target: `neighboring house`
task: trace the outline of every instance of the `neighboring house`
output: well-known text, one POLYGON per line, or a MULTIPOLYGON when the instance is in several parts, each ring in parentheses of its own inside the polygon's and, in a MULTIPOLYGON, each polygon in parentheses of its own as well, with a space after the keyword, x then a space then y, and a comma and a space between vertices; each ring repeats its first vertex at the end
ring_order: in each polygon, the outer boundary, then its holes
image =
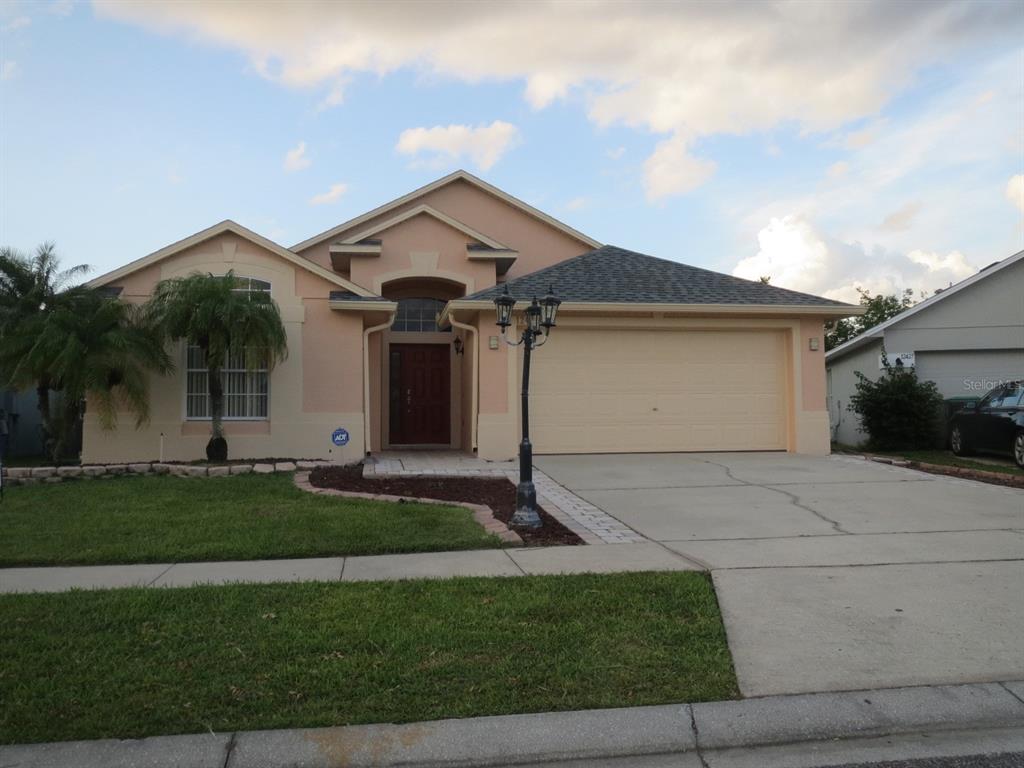
POLYGON ((848 409, 850 398, 855 392, 857 371, 874 380, 878 378, 883 345, 891 363, 902 356, 908 361, 912 360, 920 379, 935 382, 944 398, 979 397, 999 382, 1024 378, 1024 250, 990 266, 835 348, 826 354, 829 412, 834 441, 854 446, 868 437, 860 429, 859 417, 848 409))
MULTIPOLYGON (((823 354, 823 322, 860 312, 849 305, 606 246, 461 170, 287 249, 228 220, 92 281, 130 301, 146 301, 158 280, 199 271, 248 277, 247 290, 268 290, 280 307, 288 335, 289 357, 270 373, 225 370, 227 433, 232 457, 297 457, 355 461, 372 451, 409 446, 477 451, 483 459, 505 460, 517 453, 521 351, 504 343, 495 324, 493 296, 504 285, 523 302, 552 288, 563 299, 557 327, 534 356, 531 392, 535 453, 728 450, 783 450, 821 454, 830 450, 823 354)), ((93 413, 86 413, 83 458, 88 462, 154 459, 190 460, 202 457, 209 433, 205 372, 196 354, 181 347, 177 373, 152 381, 152 422, 137 431, 127 414, 116 432, 104 432, 93 413)))

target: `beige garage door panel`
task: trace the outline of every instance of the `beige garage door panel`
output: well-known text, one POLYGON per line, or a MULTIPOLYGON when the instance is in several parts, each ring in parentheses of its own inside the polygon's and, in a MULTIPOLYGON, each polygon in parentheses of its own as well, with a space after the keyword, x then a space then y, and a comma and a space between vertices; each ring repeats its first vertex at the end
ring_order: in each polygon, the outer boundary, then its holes
POLYGON ((558 328, 534 357, 531 388, 531 432, 536 453, 735 450, 770 450, 786 448, 785 353, 783 333, 771 331, 673 331, 587 330, 558 328))

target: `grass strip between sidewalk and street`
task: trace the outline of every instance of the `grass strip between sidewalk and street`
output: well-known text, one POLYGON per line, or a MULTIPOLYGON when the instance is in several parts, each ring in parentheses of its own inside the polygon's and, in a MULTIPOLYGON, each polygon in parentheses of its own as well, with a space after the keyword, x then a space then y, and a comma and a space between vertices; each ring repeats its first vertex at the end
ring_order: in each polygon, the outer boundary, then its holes
POLYGON ((375 582, 205 586, 176 589, 128 589, 0 596, 0 731, 3 743, 16 743, 423 720, 728 699, 739 695, 714 589, 706 573, 683 572, 375 582))
POLYGON ((249 475, 212 478, 185 478, 169 476, 125 477, 11 487, 0 505, 0 566, 81 565, 319 557, 497 548, 502 542, 479 526, 468 509, 441 505, 409 504, 319 496, 298 489, 289 474, 249 475))

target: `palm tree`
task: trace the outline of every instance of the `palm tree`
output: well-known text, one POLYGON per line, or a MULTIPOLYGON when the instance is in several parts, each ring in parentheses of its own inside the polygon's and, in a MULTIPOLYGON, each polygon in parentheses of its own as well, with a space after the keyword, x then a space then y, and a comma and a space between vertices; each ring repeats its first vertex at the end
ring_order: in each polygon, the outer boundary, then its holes
POLYGON ((105 296, 97 291, 90 290, 76 297, 75 302, 63 303, 48 313, 45 321, 19 364, 27 370, 45 370, 52 386, 63 393, 63 407, 58 417, 53 419, 51 453, 55 460, 62 457, 72 429, 79 423, 86 398, 95 406, 102 428, 111 430, 116 426, 118 410, 126 410, 134 415, 137 428, 149 420, 149 373, 168 375, 174 368, 161 331, 146 320, 140 307, 105 296))
POLYGON ((83 276, 90 268, 85 264, 62 270, 53 243, 43 243, 31 257, 9 247, 0 248, 0 368, 3 385, 17 389, 36 388, 37 404, 44 430, 43 441, 48 445, 53 439, 56 429, 51 411, 50 392, 59 386, 53 379, 49 366, 36 359, 37 366, 29 365, 24 359, 51 312, 60 307, 74 305, 89 289, 72 284, 74 280, 83 276))
POLYGON ((206 362, 211 421, 211 437, 206 449, 209 461, 223 461, 227 459, 227 444, 223 431, 224 392, 221 372, 230 350, 241 351, 246 369, 253 370, 265 364, 268 369, 287 356, 286 332, 276 304, 267 293, 240 290, 240 280, 230 271, 224 276, 195 273, 185 277, 168 279, 158 283, 147 306, 147 315, 171 340, 183 340, 200 349, 206 362))

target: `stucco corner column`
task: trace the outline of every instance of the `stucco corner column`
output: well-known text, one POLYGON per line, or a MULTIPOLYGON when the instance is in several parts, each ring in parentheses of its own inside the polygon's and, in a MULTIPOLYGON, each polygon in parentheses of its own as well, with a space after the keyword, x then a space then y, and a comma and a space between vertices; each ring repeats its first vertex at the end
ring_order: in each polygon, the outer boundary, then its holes
POLYGON ((362 347, 363 391, 363 427, 364 455, 371 454, 370 391, 369 344, 369 338, 371 334, 384 330, 390 327, 394 322, 397 312, 391 311, 386 322, 365 328, 363 332, 362 347))
POLYGON ((471 335, 473 353, 472 357, 471 412, 471 450, 475 452, 478 448, 478 400, 479 378, 479 350, 477 346, 477 328, 459 321, 455 317, 454 312, 448 312, 448 321, 453 327, 467 332, 471 335))

